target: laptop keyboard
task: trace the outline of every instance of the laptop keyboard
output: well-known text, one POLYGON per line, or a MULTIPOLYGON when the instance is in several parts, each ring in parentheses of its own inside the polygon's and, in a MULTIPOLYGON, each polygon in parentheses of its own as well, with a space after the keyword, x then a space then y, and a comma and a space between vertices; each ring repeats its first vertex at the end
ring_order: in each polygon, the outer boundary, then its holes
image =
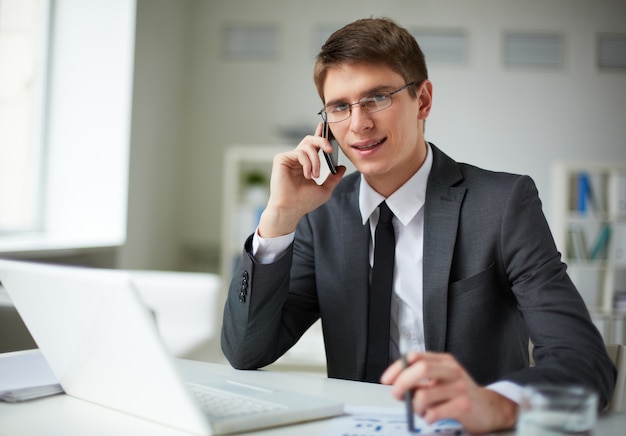
POLYGON ((191 383, 188 383, 190 390, 203 411, 208 416, 214 418, 223 418, 231 416, 238 416, 255 414, 284 409, 286 409, 285 406, 253 398, 246 397, 207 387, 191 383))

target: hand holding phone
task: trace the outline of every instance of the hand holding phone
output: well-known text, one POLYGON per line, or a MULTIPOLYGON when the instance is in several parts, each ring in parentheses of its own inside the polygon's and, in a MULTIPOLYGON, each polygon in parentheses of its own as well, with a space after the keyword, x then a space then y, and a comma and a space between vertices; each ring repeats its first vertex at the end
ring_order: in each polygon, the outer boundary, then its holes
POLYGON ((329 169, 332 174, 337 174, 338 158, 338 149, 337 145, 333 143, 332 133, 330 131, 328 123, 324 118, 322 128, 322 137, 326 139, 330 142, 333 147, 332 153, 327 153, 323 151, 324 157, 329 169))

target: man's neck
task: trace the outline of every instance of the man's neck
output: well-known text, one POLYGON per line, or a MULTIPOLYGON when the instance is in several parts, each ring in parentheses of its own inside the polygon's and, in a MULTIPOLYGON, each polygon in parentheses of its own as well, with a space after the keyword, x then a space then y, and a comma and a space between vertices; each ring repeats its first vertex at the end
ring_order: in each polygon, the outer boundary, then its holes
POLYGON ((423 153, 420 153, 408 162, 409 164, 403 169, 398 169, 398 171, 382 176, 377 176, 369 177, 365 175, 363 176, 371 188, 384 197, 388 198, 408 181, 412 177, 416 174, 423 165, 428 153, 428 147, 426 141, 423 142, 423 153))

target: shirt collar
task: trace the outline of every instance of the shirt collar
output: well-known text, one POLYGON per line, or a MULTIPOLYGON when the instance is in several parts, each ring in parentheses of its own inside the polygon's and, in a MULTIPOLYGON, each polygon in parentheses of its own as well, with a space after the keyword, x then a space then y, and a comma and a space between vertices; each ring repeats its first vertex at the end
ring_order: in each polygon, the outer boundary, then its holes
POLYGON ((415 216, 423 206, 425 202, 427 181, 432 167, 432 151, 430 146, 427 142, 427 155, 423 164, 413 176, 387 199, 375 191, 365 180, 362 174, 359 193, 359 206, 363 224, 365 225, 374 211, 382 201, 386 201, 389 207, 396 217, 403 225, 407 225, 415 216))

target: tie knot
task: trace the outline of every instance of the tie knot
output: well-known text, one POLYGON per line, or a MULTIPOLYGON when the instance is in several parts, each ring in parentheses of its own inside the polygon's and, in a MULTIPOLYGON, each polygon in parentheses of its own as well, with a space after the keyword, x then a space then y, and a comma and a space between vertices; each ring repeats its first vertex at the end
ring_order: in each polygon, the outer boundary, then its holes
POLYGON ((379 222, 387 224, 390 223, 393 217, 393 213, 385 202, 383 202, 379 205, 380 213, 379 222))

